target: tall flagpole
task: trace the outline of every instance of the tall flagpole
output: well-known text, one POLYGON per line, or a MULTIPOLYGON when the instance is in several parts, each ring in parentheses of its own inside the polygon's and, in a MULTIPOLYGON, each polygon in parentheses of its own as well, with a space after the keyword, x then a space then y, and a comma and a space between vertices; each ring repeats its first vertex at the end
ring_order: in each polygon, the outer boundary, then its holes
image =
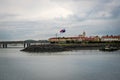
POLYGON ((58 39, 58 33, 55 34, 56 38, 56 42, 54 43, 57 43, 58 39))
POLYGON ((57 39, 58 35, 58 34, 56 33, 55 35, 57 39))

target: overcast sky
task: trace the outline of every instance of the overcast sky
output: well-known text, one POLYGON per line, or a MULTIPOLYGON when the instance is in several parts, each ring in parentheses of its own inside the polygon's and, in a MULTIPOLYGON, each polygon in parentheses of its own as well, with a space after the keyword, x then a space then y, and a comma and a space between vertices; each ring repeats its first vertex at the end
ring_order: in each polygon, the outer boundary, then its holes
POLYGON ((0 0, 0 41, 5 40, 23 40, 32 39, 36 40, 47 39, 51 37, 55 37, 56 32, 58 35, 59 36, 76 36, 80 34, 84 31, 87 33, 87 36, 102 35, 120 35, 120 4, 119 0, 0 0), (62 34, 59 33, 60 30, 65 28, 66 30, 66 32, 62 34))

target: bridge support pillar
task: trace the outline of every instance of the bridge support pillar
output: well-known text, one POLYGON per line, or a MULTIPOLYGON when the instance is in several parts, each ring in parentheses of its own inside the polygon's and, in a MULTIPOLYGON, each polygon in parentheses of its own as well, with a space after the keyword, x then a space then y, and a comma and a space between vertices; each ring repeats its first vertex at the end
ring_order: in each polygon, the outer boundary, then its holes
POLYGON ((7 44, 3 44, 3 48, 7 48, 7 44))
POLYGON ((3 45, 3 49, 5 47, 4 43, 3 45))
POLYGON ((7 44, 5 44, 5 48, 7 48, 7 44))
POLYGON ((24 43, 24 48, 31 46, 30 45, 30 43, 24 43))
POLYGON ((24 47, 25 49, 26 45, 24 42, 24 47))
POLYGON ((30 43, 27 43, 27 47, 31 46, 30 45, 30 43))

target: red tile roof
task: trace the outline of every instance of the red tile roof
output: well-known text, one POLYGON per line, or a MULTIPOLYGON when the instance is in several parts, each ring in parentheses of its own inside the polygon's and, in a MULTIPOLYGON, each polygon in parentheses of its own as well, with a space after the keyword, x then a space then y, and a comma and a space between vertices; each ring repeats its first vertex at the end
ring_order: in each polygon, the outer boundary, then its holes
POLYGON ((102 38, 120 38, 120 36, 102 36, 102 38))

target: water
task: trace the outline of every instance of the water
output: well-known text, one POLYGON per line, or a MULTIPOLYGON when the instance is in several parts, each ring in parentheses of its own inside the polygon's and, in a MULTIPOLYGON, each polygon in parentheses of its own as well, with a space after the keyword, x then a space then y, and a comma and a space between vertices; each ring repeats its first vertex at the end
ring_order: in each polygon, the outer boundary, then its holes
POLYGON ((33 53, 21 52, 20 49, 22 48, 8 48, 6 49, 0 49, 0 80, 120 80, 120 51, 110 52, 101 52, 97 50, 87 50, 71 51, 52 53, 33 53))

